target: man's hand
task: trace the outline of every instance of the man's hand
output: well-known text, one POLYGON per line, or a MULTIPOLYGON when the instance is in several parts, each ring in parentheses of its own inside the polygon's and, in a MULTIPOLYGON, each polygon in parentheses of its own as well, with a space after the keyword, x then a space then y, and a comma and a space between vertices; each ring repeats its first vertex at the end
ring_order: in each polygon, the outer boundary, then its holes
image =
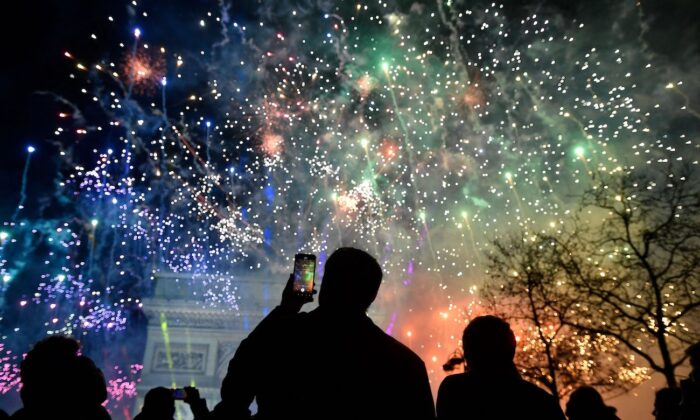
POLYGON ((200 394, 198 389, 194 387, 184 387, 185 393, 185 397, 182 402, 184 402, 191 405, 198 402, 201 399, 200 394))
POLYGON ((184 387, 185 393, 186 395, 183 401, 189 405, 192 412, 195 420, 201 420, 208 419, 217 418, 217 416, 210 416, 210 414, 206 402, 206 400, 201 398, 200 394, 198 389, 194 387, 184 387))
MULTIPOLYGON (((286 310, 291 312, 298 313, 303 305, 313 301, 313 297, 308 295, 302 295, 297 293, 293 290, 293 286, 294 280, 293 275, 290 275, 288 280, 283 290, 281 304, 280 302, 280 307, 286 310)), ((317 293, 314 288, 313 294, 317 293)))

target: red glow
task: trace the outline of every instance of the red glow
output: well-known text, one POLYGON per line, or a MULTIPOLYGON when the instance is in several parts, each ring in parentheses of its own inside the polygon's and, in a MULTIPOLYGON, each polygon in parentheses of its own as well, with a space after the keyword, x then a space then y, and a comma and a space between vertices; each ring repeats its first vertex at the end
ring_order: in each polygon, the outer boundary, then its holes
POLYGON ((400 149, 396 142, 390 139, 384 139, 380 147, 380 154, 384 160, 391 161, 397 158, 399 154, 400 149))

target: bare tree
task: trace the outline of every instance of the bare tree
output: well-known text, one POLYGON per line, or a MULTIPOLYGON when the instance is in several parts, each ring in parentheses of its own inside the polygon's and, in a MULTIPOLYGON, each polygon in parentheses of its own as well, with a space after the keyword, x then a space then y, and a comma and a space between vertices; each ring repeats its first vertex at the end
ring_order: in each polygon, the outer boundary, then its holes
POLYGON ((570 233, 548 237, 552 254, 566 274, 568 296, 576 301, 575 316, 561 314, 563 323, 587 332, 613 337, 648 363, 650 368, 664 375, 669 387, 677 387, 675 371, 685 360, 683 349, 700 338, 700 320, 698 288, 700 284, 700 186, 697 169, 690 165, 669 165, 665 171, 618 171, 600 176, 600 183, 583 194, 580 209, 573 221, 570 233))
POLYGON ((576 302, 567 291, 566 272, 553 252, 557 250, 545 237, 521 233, 507 238, 495 240, 492 251, 488 256, 490 281, 482 291, 483 302, 491 312, 508 320, 512 325, 518 337, 518 350, 515 361, 519 370, 524 377, 548 389, 554 395, 562 399, 580 385, 594 385, 606 391, 624 391, 645 379, 644 370, 637 368, 615 339, 601 334, 581 331, 567 324, 569 314, 574 317, 576 302))

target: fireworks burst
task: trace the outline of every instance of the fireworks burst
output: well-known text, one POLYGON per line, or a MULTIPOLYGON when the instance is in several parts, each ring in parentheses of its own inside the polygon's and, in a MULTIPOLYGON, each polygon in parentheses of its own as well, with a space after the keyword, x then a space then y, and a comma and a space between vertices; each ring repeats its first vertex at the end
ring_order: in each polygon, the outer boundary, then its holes
POLYGON ((146 95, 152 95, 162 83, 165 73, 165 61, 161 54, 154 54, 146 49, 142 48, 137 51, 126 55, 124 59, 122 70, 124 81, 128 86, 132 86, 135 93, 146 95))

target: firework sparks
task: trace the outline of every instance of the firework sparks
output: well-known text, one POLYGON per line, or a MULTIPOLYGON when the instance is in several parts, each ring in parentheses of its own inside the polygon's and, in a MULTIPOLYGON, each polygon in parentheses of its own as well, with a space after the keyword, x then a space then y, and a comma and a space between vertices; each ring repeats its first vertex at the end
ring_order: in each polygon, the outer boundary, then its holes
POLYGON ((136 52, 128 54, 125 58, 122 71, 127 85, 133 86, 134 92, 142 94, 153 94, 161 84, 165 75, 165 62, 162 56, 152 54, 149 50, 141 49, 136 52))
MULTIPOLYGON (((222 26, 208 48, 148 44, 148 24, 159 25, 156 14, 143 15, 144 26, 118 44, 103 46, 110 57, 94 63, 83 62, 75 51, 64 55, 80 70, 69 76, 80 84, 80 93, 102 109, 106 121, 88 122, 77 110, 60 113, 54 133, 56 144, 72 145, 60 151, 60 182, 56 200, 69 216, 38 220, 21 220, 22 212, 3 226, 0 242, 3 294, 21 278, 25 291, 7 294, 6 307, 20 315, 7 336, 21 336, 29 324, 42 326, 42 332, 76 334, 87 340, 105 334, 124 334, 159 272, 185 273, 203 284, 208 303, 238 305, 234 280, 239 273, 264 266, 287 271, 296 251, 325 254, 342 245, 356 245, 378 256, 387 275, 374 315, 397 337, 407 342, 426 359, 434 385, 441 379, 444 356, 457 347, 467 308, 471 317, 481 311, 473 287, 485 278, 480 256, 490 240, 513 229, 556 232, 574 204, 566 198, 594 182, 592 174, 620 171, 627 166, 665 166, 667 158, 697 163, 696 133, 670 132, 664 120, 693 114, 673 102, 686 88, 680 77, 665 80, 680 69, 641 53, 646 50, 628 40, 618 46, 596 37, 596 33, 551 11, 513 19, 501 4, 467 7, 461 2, 416 3, 407 10, 385 4, 332 5, 321 13, 298 10, 279 1, 279 10, 262 9, 248 23, 211 12, 196 19, 192 38, 203 37, 207 28, 222 26), (18 256, 29 243, 32 250, 47 250, 31 264, 18 256)), ((113 399, 132 398, 134 381, 117 368, 109 388, 113 399)), ((14 360, 7 360, 1 392, 17 386, 14 360)), ((581 337, 579 351, 590 353, 614 344, 581 337)), ((637 380, 647 374, 631 364, 620 375, 637 380)), ((526 328, 518 331, 520 348, 534 345, 526 328)), ((571 368, 580 371, 596 367, 583 364, 571 368)))

